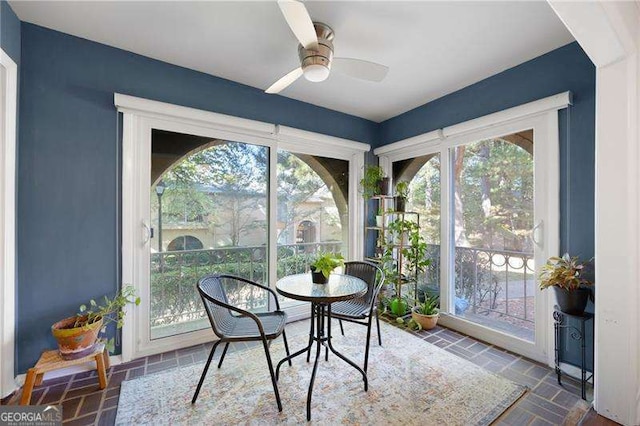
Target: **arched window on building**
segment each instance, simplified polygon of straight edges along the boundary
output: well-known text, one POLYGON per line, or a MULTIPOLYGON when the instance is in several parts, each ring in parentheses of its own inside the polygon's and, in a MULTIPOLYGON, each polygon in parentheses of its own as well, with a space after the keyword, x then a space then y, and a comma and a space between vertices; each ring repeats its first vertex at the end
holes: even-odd
POLYGON ((298 225, 297 230, 296 243, 311 243, 316 242, 316 226, 314 222, 308 220, 304 220, 298 225))
POLYGON ((203 245, 201 241, 197 238, 189 235, 184 235, 186 236, 181 236, 174 239, 170 242, 167 248, 167 251, 173 251, 194 250, 203 249, 203 245))

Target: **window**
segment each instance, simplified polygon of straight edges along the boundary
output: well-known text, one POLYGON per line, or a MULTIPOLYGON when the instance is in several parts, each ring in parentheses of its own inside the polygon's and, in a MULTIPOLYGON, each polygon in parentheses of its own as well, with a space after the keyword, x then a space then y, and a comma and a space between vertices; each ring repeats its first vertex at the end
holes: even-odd
MULTIPOLYGON (((318 252, 337 252, 349 257, 349 161, 278 150, 278 240, 278 278, 292 274, 308 272, 309 265, 318 252)), ((302 303, 282 298, 283 302, 288 306, 302 303)))
MULTIPOLYGON (((126 360, 210 340, 210 331, 194 284, 205 274, 220 272, 243 276, 274 288, 279 276, 308 270, 307 258, 319 249, 343 252, 350 259, 361 258, 362 241, 353 231, 361 226, 362 199, 357 196, 357 180, 369 145, 289 128, 116 94, 115 102, 123 116, 123 207, 122 280, 134 284, 144 303, 126 318, 123 330, 123 356, 126 360), (203 248, 168 251, 171 241, 188 236, 199 240, 203 248), (293 185, 297 191, 285 191, 286 185, 293 185), (309 185, 295 185, 298 178, 309 185)), ((259 311, 270 303, 264 291, 250 292, 237 288, 228 297, 246 308, 259 311)), ((310 315, 307 307, 290 304, 285 307, 291 320, 310 315)), ((176 243, 171 248, 191 248, 196 241, 183 238, 183 245, 176 243)))
POLYGON ((171 241, 167 247, 167 251, 197 250, 202 249, 203 245, 201 241, 197 238, 189 235, 185 235, 176 238, 171 241))
POLYGON ((439 154, 435 153, 394 162, 392 166, 392 174, 394 182, 404 181, 409 182, 409 196, 406 207, 406 211, 420 213, 420 231, 427 245, 427 255, 431 262, 424 273, 418 277, 419 281, 418 287, 420 298, 425 292, 432 293, 439 293, 440 283, 440 231, 441 222, 440 199, 441 195, 440 178, 441 171, 439 154))
POLYGON ((540 361, 546 362, 552 346, 549 316, 551 305, 549 294, 541 293, 535 282, 537 270, 549 256, 558 252, 559 234, 559 218, 558 109, 566 107, 569 101, 569 94, 565 93, 392 144, 375 150, 382 165, 395 181, 404 180, 411 184, 407 209, 420 213, 421 231, 430 249, 432 265, 419 280, 419 288, 440 294, 441 322, 445 325, 540 361))
MULTIPOLYGON (((158 241, 151 246, 159 249, 151 254, 150 339, 158 339, 209 327, 195 283, 206 274, 215 273, 233 274, 262 283, 268 283, 268 268, 265 250, 268 239, 268 196, 267 189, 269 158, 269 147, 196 136, 173 132, 152 130, 152 181, 158 182, 151 190, 152 223, 157 224, 157 231, 152 239, 158 241)), ((228 296, 252 311, 265 309, 269 300, 264 292, 239 288, 230 290, 228 296)))
POLYGON ((534 137, 532 129, 470 143, 451 148, 452 158, 453 191, 455 217, 454 228, 455 314, 472 321, 533 342, 535 335, 535 281, 533 255, 534 249, 531 234, 534 224, 534 160, 533 153, 534 137))

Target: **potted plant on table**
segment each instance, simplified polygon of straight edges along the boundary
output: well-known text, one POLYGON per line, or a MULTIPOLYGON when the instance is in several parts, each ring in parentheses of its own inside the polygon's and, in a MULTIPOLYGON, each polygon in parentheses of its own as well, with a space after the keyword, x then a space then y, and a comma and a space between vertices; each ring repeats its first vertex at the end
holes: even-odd
POLYGON ((439 317, 439 297, 435 295, 430 296, 426 295, 424 302, 416 306, 412 310, 412 319, 421 326, 422 329, 427 330, 434 328, 437 324, 437 321, 439 317))
MULTIPOLYGON (((136 296, 136 290, 131 286, 125 286, 112 298, 105 296, 100 304, 92 299, 88 305, 80 305, 79 312, 76 316, 67 318, 53 324, 51 328, 53 336, 57 340, 61 357, 68 360, 81 358, 93 352, 100 333, 105 333, 108 323, 114 323, 118 329, 122 327, 125 314, 125 306, 129 304, 140 305, 140 298, 136 296)), ((113 338, 105 342, 107 348, 111 353, 114 349, 114 343, 113 338)))
POLYGON ((540 288, 545 289, 550 287, 554 288, 559 308, 563 312, 572 315, 582 315, 586 307, 591 291, 590 287, 593 283, 584 276, 585 268, 588 262, 581 262, 578 257, 572 257, 567 253, 561 257, 551 257, 543 267, 540 276, 540 288))
POLYGON ((344 266, 344 259, 341 253, 336 253, 329 252, 325 253, 319 253, 312 264, 310 266, 312 277, 312 282, 316 284, 327 284, 330 273, 337 267, 344 266))

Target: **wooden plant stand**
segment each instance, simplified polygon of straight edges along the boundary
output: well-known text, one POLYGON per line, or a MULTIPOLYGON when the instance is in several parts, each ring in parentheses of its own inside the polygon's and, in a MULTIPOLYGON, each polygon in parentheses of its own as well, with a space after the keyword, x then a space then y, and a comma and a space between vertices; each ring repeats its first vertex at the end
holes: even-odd
POLYGON ((107 380, 106 371, 110 366, 108 351, 103 343, 97 345, 93 353, 81 358, 73 360, 64 360, 60 355, 58 350, 50 350, 43 353, 34 367, 28 370, 20 402, 21 405, 29 405, 33 389, 33 387, 42 383, 44 373, 57 370, 84 363, 95 361, 97 369, 100 389, 104 389, 107 384, 107 380))

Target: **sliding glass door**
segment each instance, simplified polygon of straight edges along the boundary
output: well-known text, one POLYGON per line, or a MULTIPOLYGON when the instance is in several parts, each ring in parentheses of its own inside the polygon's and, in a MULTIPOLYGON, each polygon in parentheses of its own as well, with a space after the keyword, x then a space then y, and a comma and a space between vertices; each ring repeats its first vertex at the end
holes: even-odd
MULTIPOLYGON (((356 198, 358 177, 368 145, 303 131, 124 96, 115 99, 129 106, 123 107, 123 282, 132 284, 141 296, 142 304, 128 314, 123 332, 123 359, 130 359, 209 341, 213 338, 196 286, 199 279, 211 273, 233 274, 275 288, 277 280, 283 276, 308 271, 310 259, 320 251, 341 252, 348 260, 361 257, 362 245, 352 231, 363 224, 357 213, 362 211, 362 204, 351 202, 356 198)), ((227 296, 233 304, 255 312, 274 308, 268 292, 247 286, 227 290, 227 296)), ((310 315, 306 306, 280 298, 281 305, 293 320, 310 315)))
POLYGON ((441 299, 442 323, 482 339, 544 362, 551 356, 548 350, 551 332, 548 315, 550 311, 548 295, 540 292, 536 284, 538 269, 548 257, 558 251, 558 219, 557 116, 554 112, 438 140, 424 147, 418 147, 412 152, 405 147, 382 156, 382 163, 391 173, 394 181, 408 181, 410 190, 407 209, 420 214, 421 232, 428 247, 427 251, 431 264, 419 279, 417 295, 439 294, 441 299))
POLYGON ((453 251, 455 308, 454 314, 467 320, 530 342, 535 341, 535 272, 533 232, 534 226, 534 135, 532 128, 519 132, 481 140, 451 148, 451 163, 452 187, 450 193, 453 199, 453 251))
MULTIPOLYGON (((264 284, 268 283, 267 245, 269 232, 268 211, 269 147, 217 139, 154 129, 152 133, 151 176, 150 201, 151 211, 150 270, 150 339, 159 339, 210 327, 194 284, 206 274, 217 273, 232 274, 264 284)), ((267 309, 268 298, 265 292, 243 286, 235 291, 231 289, 229 296, 238 305, 253 311, 267 309)))

